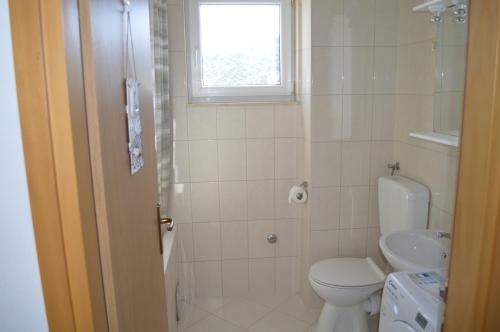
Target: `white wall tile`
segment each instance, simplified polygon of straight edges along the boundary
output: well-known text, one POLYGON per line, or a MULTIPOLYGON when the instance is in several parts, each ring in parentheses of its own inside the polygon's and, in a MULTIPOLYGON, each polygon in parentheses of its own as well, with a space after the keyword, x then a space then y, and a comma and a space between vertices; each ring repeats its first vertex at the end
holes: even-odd
POLYGON ((214 140, 208 140, 206 141, 193 141, 189 142, 190 175, 193 182, 197 182, 218 181, 217 149, 217 142, 214 140))
POLYGON ((338 257, 339 253, 339 230, 322 230, 320 231, 311 231, 310 237, 311 253, 311 265, 315 262, 323 259, 332 258, 338 257))
POLYGON ((249 221, 248 224, 249 250, 249 254, 250 258, 271 257, 275 257, 275 244, 272 244, 267 241, 266 236, 275 233, 274 225, 272 220, 264 220, 262 221, 249 221))
POLYGON ((247 178, 252 180, 259 179, 272 179, 275 175, 275 139, 251 139, 247 141, 247 178))
POLYGON ((246 221, 244 222, 222 222, 222 259, 248 258, 249 254, 248 241, 248 226, 246 221))
POLYGON ((375 47, 374 52, 374 94, 386 94, 395 93, 396 89, 397 65, 397 47, 375 47))
POLYGON ((312 41, 312 46, 341 46, 343 42, 343 22, 344 18, 343 11, 343 0, 314 0, 311 10, 311 19, 312 31, 314 31, 311 36, 312 41))
POLYGON ((275 106, 274 115, 274 131, 276 137, 297 137, 297 123, 300 110, 300 105, 284 106, 279 105, 275 106))
POLYGON ((376 0, 375 17, 375 45, 396 45, 398 37, 399 4, 399 0, 376 0))
POLYGON ((268 219, 274 219, 274 180, 269 180, 267 181, 248 181, 247 185, 248 205, 248 216, 249 220, 268 219))
POLYGON ((211 106, 188 106, 187 113, 188 111, 188 130, 189 138, 194 140, 205 139, 214 139, 217 137, 216 112, 216 108, 211 106))
POLYGON ((429 219, 428 226, 429 229, 437 229, 452 233, 453 229, 453 214, 450 214, 433 205, 430 205, 429 219))
POLYGON ((171 178, 174 183, 179 183, 190 182, 189 165, 189 153, 188 142, 182 141, 173 141, 173 153, 172 172, 172 176, 171 178))
POLYGON ((398 40, 399 44, 408 44, 431 39, 436 36, 436 24, 429 24, 429 17, 422 12, 421 15, 417 15, 412 11, 412 7, 419 3, 415 1, 398 1, 399 9, 399 13, 398 40))
POLYGON ((186 69, 185 52, 174 52, 170 51, 169 54, 170 67, 171 89, 171 97, 187 97, 186 69))
POLYGON ((193 261, 194 257, 193 234, 192 223, 186 224, 177 224, 177 229, 178 257, 180 262, 186 262, 193 261))
POLYGON ((167 5, 168 19, 168 47, 170 51, 185 51, 184 32, 184 13, 182 4, 180 5, 167 5))
POLYGON ((310 144, 312 145, 311 158, 311 167, 312 177, 311 181, 313 186, 335 186, 340 185, 341 161, 341 144, 334 142, 317 142, 310 144))
POLYGON ((297 244, 297 224, 294 218, 291 220, 277 220, 275 223, 275 232, 278 238, 276 245, 276 256, 287 257, 292 257, 296 256, 297 244))
POLYGON ((340 187, 314 187, 310 189, 311 198, 310 196, 311 204, 311 229, 316 230, 339 229, 340 211, 340 187))
POLYGON ((245 181, 238 181, 234 182, 219 182, 220 198, 220 216, 221 220, 225 221, 229 221, 246 220, 247 216, 247 186, 245 181))
POLYGON ((172 136, 174 140, 184 140, 188 139, 188 133, 187 112, 186 107, 187 101, 187 97, 171 97, 172 109, 172 136))
POLYGON ((176 223, 188 222, 192 222, 191 207, 191 188, 189 184, 178 183, 180 184, 171 184, 170 186, 168 210, 169 215, 174 219, 176 223))
POLYGON ((221 261, 208 261, 206 262, 195 262, 194 266, 195 270, 195 274, 196 296, 201 298, 212 297, 222 297, 222 280, 221 261))
POLYGON ((267 138, 274 137, 274 110, 272 106, 256 106, 252 107, 246 107, 246 134, 248 138, 267 138))
POLYGON ((245 111, 243 107, 221 106, 217 106, 217 137, 220 139, 224 139, 245 138, 246 133, 245 124, 245 111))
POLYGON ((212 182, 208 183, 191 183, 192 209, 193 221, 198 222, 204 222, 215 221, 219 220, 219 190, 217 182, 212 182))
POLYGON ((236 297, 243 296, 248 294, 249 286, 249 260, 226 260, 222 262, 222 274, 223 296, 226 297, 236 297))
POLYGON ((340 255, 344 257, 355 257, 362 258, 366 257, 366 245, 367 231, 365 227, 360 229, 347 229, 339 231, 339 245, 340 255))
POLYGON ((210 222, 208 223, 194 223, 193 226, 194 252, 194 257, 196 261, 219 260, 221 259, 221 237, 220 222, 210 222))
POLYGON ((356 186, 354 187, 341 187, 341 207, 340 228, 360 228, 367 227, 369 216, 369 186, 356 186))
POLYGON ((382 141, 378 142, 374 141, 375 142, 371 142, 370 153, 370 179, 371 185, 376 186, 378 182, 378 178, 382 176, 386 176, 391 174, 391 170, 386 166, 390 163, 394 162, 393 153, 393 143, 389 141, 382 141))
POLYGON ((369 185, 369 176, 370 166, 369 162, 370 158, 370 142, 344 142, 342 145, 342 185, 369 185))
POLYGON ((334 96, 313 96, 311 99, 311 106, 312 110, 311 119, 311 138, 313 142, 324 141, 331 141, 340 140, 342 135, 342 95, 336 95, 334 96))
POLYGON ((317 95, 340 94, 342 91, 343 56, 343 47, 313 47, 312 49, 311 60, 314 65, 312 67, 312 94, 317 95))
POLYGON ((297 177, 297 146, 295 138, 281 138, 276 140, 275 167, 275 177, 278 179, 289 179, 297 177))
POLYGON ((371 134, 373 101, 373 97, 369 95, 343 95, 342 134, 343 140, 352 141, 370 140, 371 134))
POLYGON ((378 186, 370 186, 369 209, 369 221, 368 226, 371 227, 379 227, 380 225, 379 219, 378 198, 378 186))
POLYGON ((296 290, 297 290, 296 283, 297 274, 296 270, 296 266, 297 262, 295 257, 277 257, 276 260, 276 292, 279 294, 290 295, 295 294, 296 290))
POLYGON ((375 9, 375 0, 352 0, 348 1, 344 1, 344 45, 359 45, 361 46, 372 45, 374 40, 374 33, 375 19, 374 15, 375 9))
POLYGON ((292 204, 288 203, 289 192, 292 187, 297 184, 296 180, 277 180, 275 188, 275 217, 279 219, 288 219, 297 217, 297 204, 292 204))
POLYGON ((263 258, 259 259, 250 259, 249 268, 249 273, 250 293, 257 293, 268 294, 275 291, 275 269, 274 258, 263 258))
POLYGON ((246 152, 246 144, 245 140, 217 140, 218 150, 218 162, 219 180, 223 181, 232 180, 245 180, 246 178, 247 157, 246 152))
POLYGON ((373 89, 373 77, 374 73, 373 54, 372 47, 346 47, 343 49, 344 55, 344 69, 343 94, 365 94, 372 93, 373 89))
POLYGON ((405 45, 398 48, 397 92, 403 94, 423 94, 430 95, 434 94, 435 86, 435 54, 433 42, 431 39, 423 43, 405 45))
POLYGON ((394 95, 377 95, 373 97, 373 110, 372 133, 372 140, 392 140, 394 137, 395 111, 396 104, 396 100, 394 95))

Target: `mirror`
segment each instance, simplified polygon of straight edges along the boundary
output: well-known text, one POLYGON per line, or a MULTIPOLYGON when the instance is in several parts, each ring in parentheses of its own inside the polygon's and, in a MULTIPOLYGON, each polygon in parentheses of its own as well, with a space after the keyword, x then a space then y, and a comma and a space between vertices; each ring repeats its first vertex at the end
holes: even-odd
POLYGON ((434 120, 434 131, 443 134, 455 136, 459 136, 459 131, 461 119, 463 99, 466 58, 467 25, 466 12, 466 4, 462 16, 459 7, 450 8, 442 14, 437 25, 437 38, 435 44, 436 64, 435 77, 434 120))

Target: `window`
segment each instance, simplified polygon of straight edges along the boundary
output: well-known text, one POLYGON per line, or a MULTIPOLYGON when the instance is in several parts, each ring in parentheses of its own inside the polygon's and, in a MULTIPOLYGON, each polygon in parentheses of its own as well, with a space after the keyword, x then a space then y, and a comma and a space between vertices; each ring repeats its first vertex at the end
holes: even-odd
POLYGON ((243 100, 254 101, 285 100, 291 98, 293 89, 292 60, 292 33, 291 0, 264 0, 260 1, 250 0, 188 0, 189 6, 187 24, 188 33, 189 88, 191 101, 239 101, 243 100))

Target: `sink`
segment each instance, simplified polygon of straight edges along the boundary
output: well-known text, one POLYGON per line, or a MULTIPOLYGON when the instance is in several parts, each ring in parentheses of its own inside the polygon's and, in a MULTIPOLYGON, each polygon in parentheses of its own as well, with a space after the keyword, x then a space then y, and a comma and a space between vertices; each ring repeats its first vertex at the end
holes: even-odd
POLYGON ((440 235, 449 233, 438 230, 408 230, 392 232, 384 235, 379 239, 379 246, 384 255, 393 268, 397 271, 422 270, 438 268, 446 268, 448 264, 449 248, 450 240, 440 235))

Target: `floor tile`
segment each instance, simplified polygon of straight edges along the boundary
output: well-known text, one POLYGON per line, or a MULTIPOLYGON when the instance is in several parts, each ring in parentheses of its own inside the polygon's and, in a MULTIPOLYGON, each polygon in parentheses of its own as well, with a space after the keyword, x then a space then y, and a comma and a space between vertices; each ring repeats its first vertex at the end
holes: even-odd
POLYGON ((230 299, 221 297, 209 297, 207 298, 197 298, 191 303, 193 304, 197 307, 208 312, 213 313, 214 313, 220 309, 223 305, 227 303, 230 299))
POLYGON ((267 314, 271 309, 262 305, 247 300, 241 299, 236 299, 230 301, 215 313, 215 315, 240 327, 246 329, 252 325, 267 314))
POLYGON ((183 330, 183 332, 243 332, 244 330, 233 325, 232 324, 212 315, 208 316, 187 329, 183 330))
POLYGON ((203 310, 199 309, 193 305, 189 304, 190 303, 181 302, 179 306, 180 315, 179 313, 180 319, 179 326, 181 329, 185 329, 191 326, 202 319, 208 316, 210 314, 203 310))
POLYGON ((309 324, 315 323, 318 319, 322 309, 316 308, 309 308, 306 306, 298 295, 295 295, 277 307, 277 310, 281 312, 295 317, 296 318, 309 324))
POLYGON ((277 307, 279 305, 287 300, 290 296, 290 295, 271 293, 253 293, 255 294, 250 294, 245 297, 247 299, 251 301, 265 306, 273 309, 277 307))
POLYGON ((304 332, 308 329, 309 325, 302 321, 298 320, 291 316, 285 314, 278 311, 274 311, 269 314, 259 321, 248 330, 251 332, 304 332))

